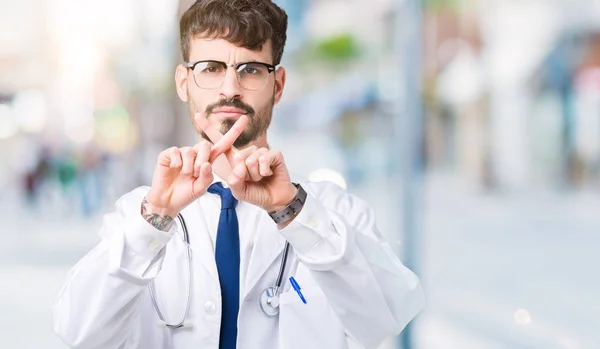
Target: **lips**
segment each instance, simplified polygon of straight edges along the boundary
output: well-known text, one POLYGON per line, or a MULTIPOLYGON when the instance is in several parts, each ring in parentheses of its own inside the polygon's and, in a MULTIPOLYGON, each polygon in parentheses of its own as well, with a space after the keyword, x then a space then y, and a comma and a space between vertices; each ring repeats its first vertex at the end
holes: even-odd
POLYGON ((239 108, 231 107, 220 107, 222 108, 217 108, 217 109, 213 111, 213 113, 218 114, 247 114, 247 111, 239 108))
POLYGON ((221 117, 226 118, 238 118, 248 113, 247 111, 239 108, 231 107, 222 107, 214 110, 213 113, 214 114, 221 117))

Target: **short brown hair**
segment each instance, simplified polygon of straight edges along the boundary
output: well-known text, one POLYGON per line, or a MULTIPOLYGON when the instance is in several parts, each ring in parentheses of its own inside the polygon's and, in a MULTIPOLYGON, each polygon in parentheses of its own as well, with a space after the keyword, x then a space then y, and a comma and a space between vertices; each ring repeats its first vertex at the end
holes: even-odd
POLYGON ((278 66, 282 57, 286 40, 287 20, 287 14, 278 6, 270 0, 197 0, 182 16, 180 22, 180 40, 182 57, 187 63, 189 60, 191 40, 200 35, 211 38, 222 38, 236 45, 252 50, 260 50, 265 43, 270 39, 272 43, 273 64, 278 66))

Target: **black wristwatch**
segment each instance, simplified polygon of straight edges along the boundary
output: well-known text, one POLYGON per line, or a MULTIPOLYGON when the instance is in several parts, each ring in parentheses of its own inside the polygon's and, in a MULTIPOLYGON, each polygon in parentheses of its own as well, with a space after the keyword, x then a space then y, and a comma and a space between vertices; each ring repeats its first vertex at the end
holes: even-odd
POLYGON ((269 216, 273 219, 276 224, 280 224, 285 222, 296 216, 301 210, 306 200, 307 194, 300 184, 294 183, 293 184, 298 190, 296 195, 290 203, 286 207, 281 210, 277 211, 269 212, 269 216))

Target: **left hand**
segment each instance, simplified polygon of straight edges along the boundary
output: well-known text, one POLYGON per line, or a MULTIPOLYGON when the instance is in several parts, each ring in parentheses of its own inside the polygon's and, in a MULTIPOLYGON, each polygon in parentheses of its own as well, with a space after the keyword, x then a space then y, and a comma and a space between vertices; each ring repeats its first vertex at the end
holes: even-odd
POLYGON ((282 209, 292 201, 297 192, 297 188, 292 184, 282 153, 277 150, 271 150, 252 146, 245 149, 237 151, 230 162, 233 169, 227 180, 233 194, 237 199, 249 202, 264 209, 268 212, 278 211, 282 209))
MULTIPOLYGON (((268 212, 281 210, 291 202, 297 193, 297 189, 292 183, 282 153, 277 150, 272 150, 251 146, 240 151, 234 148, 224 153, 233 171, 227 174, 227 182, 235 198, 239 200, 245 201, 262 208, 268 212)), ((197 117, 198 124, 214 144, 224 135, 215 129, 202 117, 197 117)), ((217 174, 225 179, 221 174, 217 174)))

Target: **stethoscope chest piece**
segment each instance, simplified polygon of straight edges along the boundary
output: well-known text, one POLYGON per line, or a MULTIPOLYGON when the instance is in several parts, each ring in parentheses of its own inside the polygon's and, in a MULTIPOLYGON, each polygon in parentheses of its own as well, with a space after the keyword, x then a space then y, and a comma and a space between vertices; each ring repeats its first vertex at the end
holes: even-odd
POLYGON ((276 316, 279 312, 279 297, 277 287, 271 285, 262 292, 259 300, 260 306, 265 315, 271 317, 276 316))

